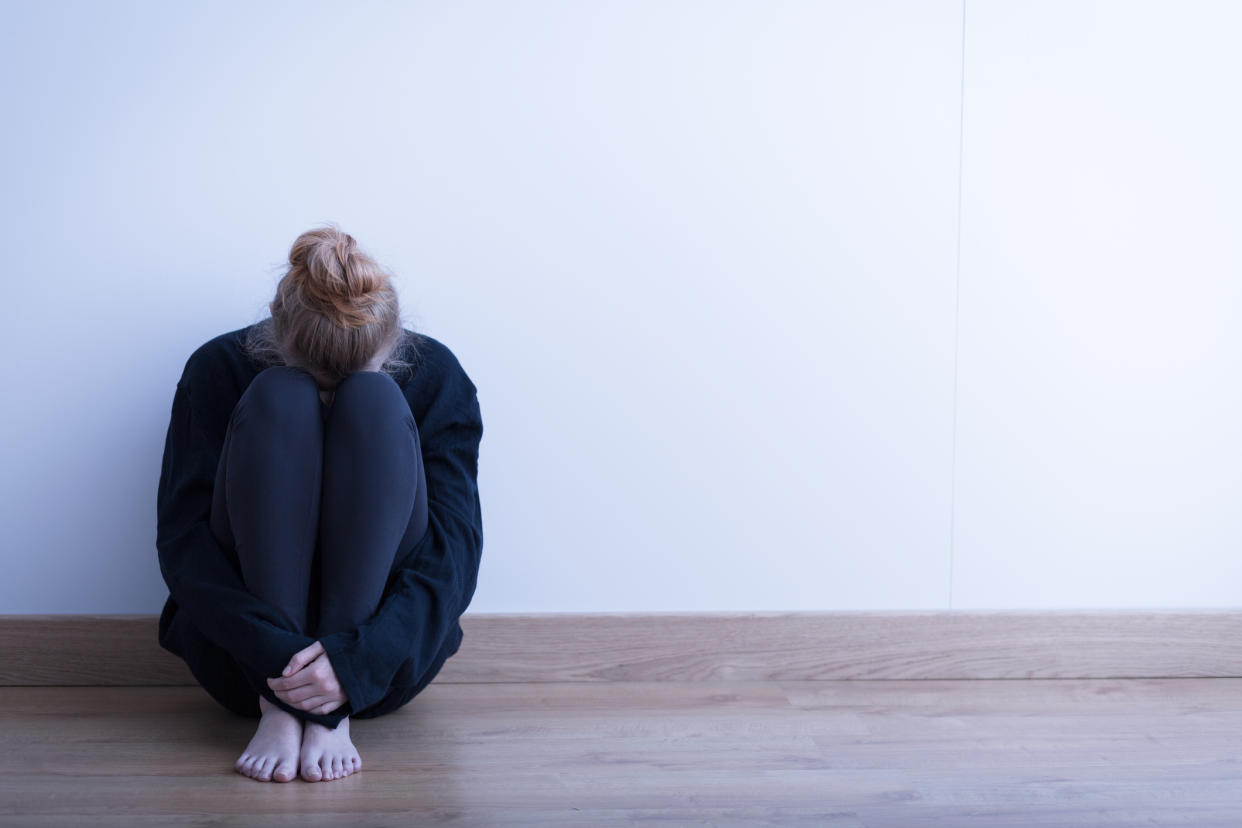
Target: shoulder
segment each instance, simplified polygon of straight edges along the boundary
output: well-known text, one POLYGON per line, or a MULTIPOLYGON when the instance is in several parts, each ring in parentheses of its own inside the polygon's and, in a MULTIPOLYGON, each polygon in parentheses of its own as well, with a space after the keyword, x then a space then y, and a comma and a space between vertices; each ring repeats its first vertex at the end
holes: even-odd
POLYGON ((411 356, 408 357, 415 367, 414 374, 411 384, 441 387, 445 385, 460 385, 475 394, 477 389, 458 357, 449 346, 440 340, 425 333, 407 331, 407 342, 411 349, 411 356))
POLYGON ((235 390, 255 373, 255 369, 246 356, 242 346, 245 335, 253 325, 239 328, 216 335, 196 346, 186 359, 178 385, 197 388, 206 391, 227 389, 235 390))
POLYGON ((196 347, 191 353, 187 362, 195 364, 230 358, 240 352, 240 342, 251 326, 246 326, 234 330, 218 334, 212 337, 196 347))

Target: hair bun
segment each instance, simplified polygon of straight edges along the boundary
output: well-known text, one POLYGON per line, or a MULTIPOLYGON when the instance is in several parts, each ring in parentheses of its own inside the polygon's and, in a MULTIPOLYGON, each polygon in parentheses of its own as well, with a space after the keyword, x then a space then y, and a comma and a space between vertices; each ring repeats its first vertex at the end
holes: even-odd
POLYGON ((339 327, 352 328, 370 323, 374 318, 371 309, 392 293, 388 275, 371 258, 360 251, 353 236, 330 225, 305 232, 294 242, 289 255, 290 273, 300 299, 307 306, 321 313, 339 327))
POLYGON ((281 279, 270 304, 271 326, 257 326, 251 342, 255 353, 274 353, 286 364, 299 366, 314 372, 321 384, 338 382, 367 365, 379 353, 388 353, 384 365, 410 365, 405 356, 418 353, 413 345, 403 350, 398 348, 404 341, 398 298, 389 273, 360 248, 353 237, 331 224, 302 233, 294 242, 289 253, 289 269, 281 279))

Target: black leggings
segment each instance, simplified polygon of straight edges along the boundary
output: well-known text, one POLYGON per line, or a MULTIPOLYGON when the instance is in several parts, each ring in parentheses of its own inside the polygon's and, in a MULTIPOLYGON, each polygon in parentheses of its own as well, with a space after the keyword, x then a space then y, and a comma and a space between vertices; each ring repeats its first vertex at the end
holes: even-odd
POLYGON ((339 382, 331 406, 321 402, 317 383, 308 372, 287 366, 272 366, 260 372, 247 387, 232 411, 217 471, 210 520, 211 531, 238 563, 247 589, 285 614, 288 629, 316 638, 357 628, 376 611, 401 549, 409 549, 424 536, 428 522, 425 476, 417 426, 402 391, 391 376, 377 371, 358 371, 339 382))

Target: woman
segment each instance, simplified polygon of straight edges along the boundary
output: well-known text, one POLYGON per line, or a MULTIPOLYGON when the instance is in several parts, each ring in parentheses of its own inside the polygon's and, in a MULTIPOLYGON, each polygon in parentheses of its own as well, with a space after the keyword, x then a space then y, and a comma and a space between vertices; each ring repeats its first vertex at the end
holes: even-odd
POLYGON ((463 640, 459 620, 475 590, 483 539, 476 471, 482 426, 476 388, 451 351, 438 340, 403 329, 391 277, 357 247, 354 238, 332 226, 306 231, 294 242, 267 319, 211 339, 190 354, 174 394, 157 499, 157 545, 160 567, 170 592, 159 621, 159 645, 184 659, 195 678, 213 698, 235 713, 261 719, 255 735, 235 764, 236 771, 261 781, 336 780, 361 769, 361 760, 349 736, 349 717, 370 718, 399 709, 428 685, 463 640))

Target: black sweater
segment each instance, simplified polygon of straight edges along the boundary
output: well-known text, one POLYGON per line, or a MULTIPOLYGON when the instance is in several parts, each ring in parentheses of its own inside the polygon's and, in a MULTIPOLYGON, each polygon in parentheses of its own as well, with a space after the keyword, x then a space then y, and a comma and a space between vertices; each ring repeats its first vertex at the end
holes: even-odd
POLYGON ((232 656, 255 691, 296 717, 334 727, 345 717, 376 703, 393 687, 411 687, 458 649, 463 634, 458 620, 474 595, 483 542, 482 521, 477 485, 478 452, 483 430, 476 388, 452 352, 435 338, 406 331, 403 346, 415 345, 418 354, 413 371, 396 375, 418 426, 426 476, 429 517, 428 531, 411 550, 397 550, 403 561, 388 583, 377 612, 357 629, 320 638, 348 702, 328 714, 310 714, 282 703, 267 686, 264 677, 278 677, 292 655, 317 640, 283 627, 280 612, 245 589, 240 572, 208 527, 216 471, 232 409, 262 366, 254 364, 240 348, 247 327, 219 335, 200 346, 188 358, 173 397, 157 497, 157 546, 160 569, 170 593, 159 623, 159 645, 193 664, 204 638, 232 656), (189 634, 187 621, 199 635, 189 634))

